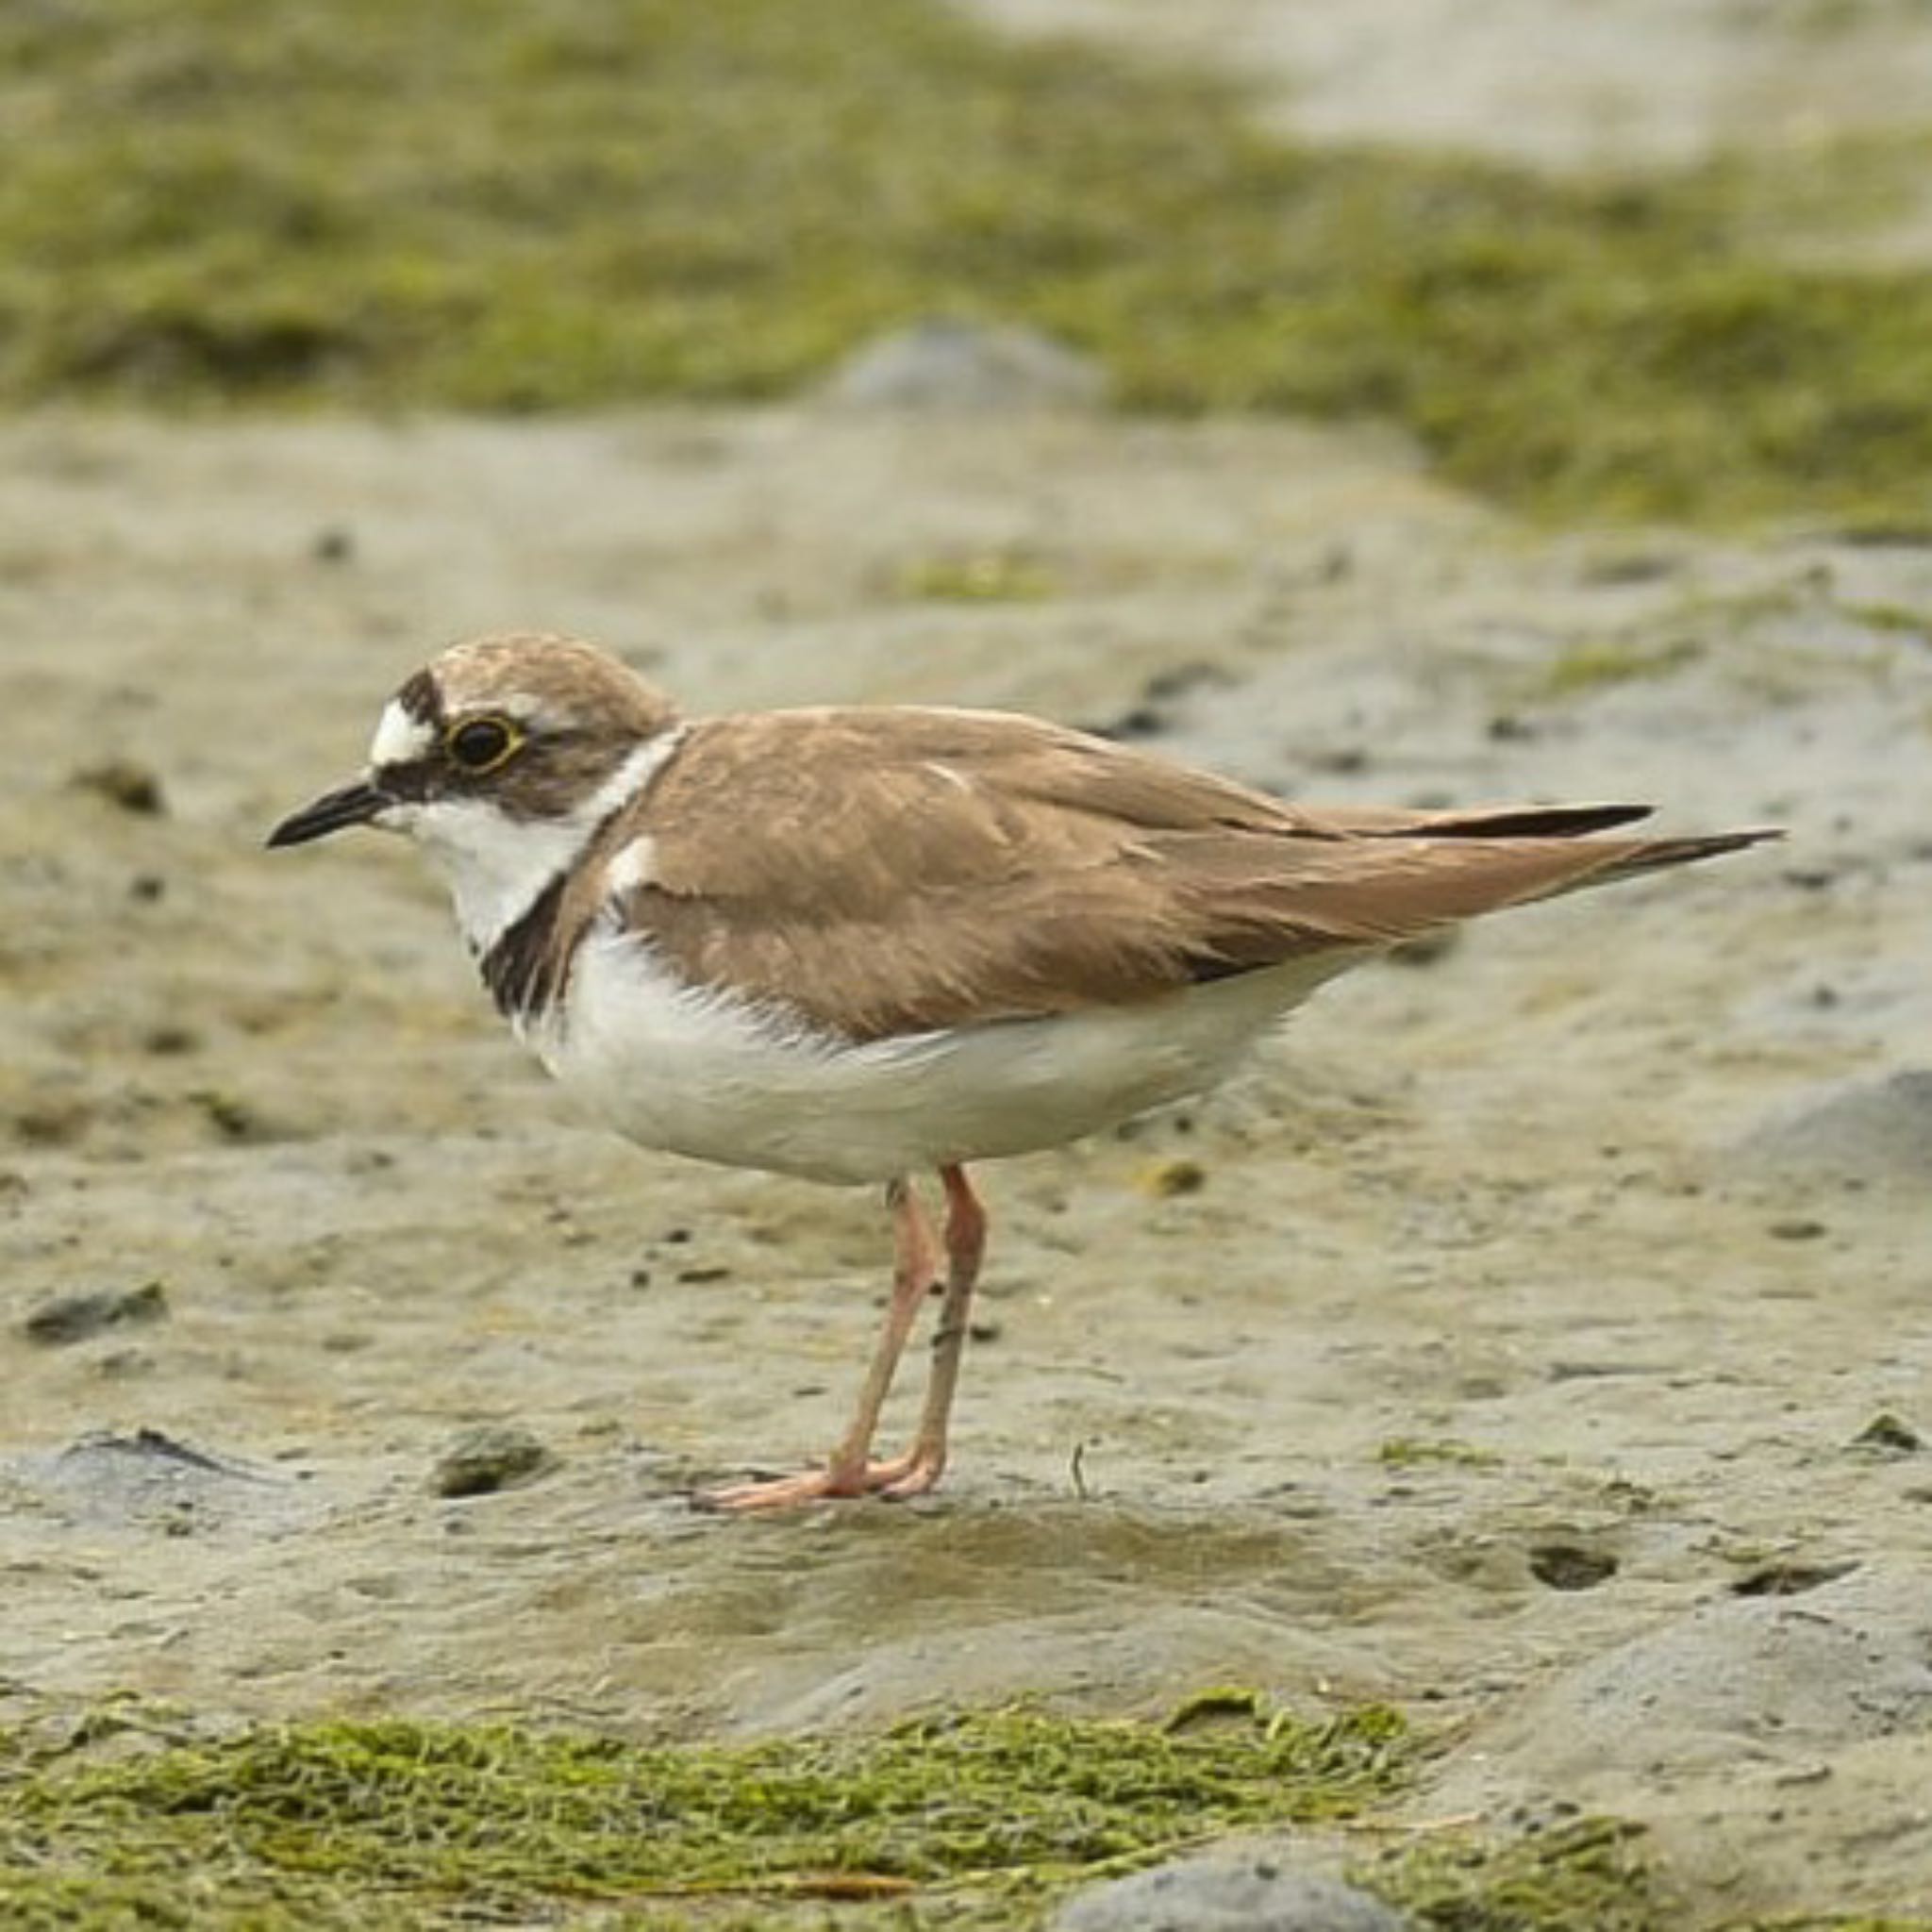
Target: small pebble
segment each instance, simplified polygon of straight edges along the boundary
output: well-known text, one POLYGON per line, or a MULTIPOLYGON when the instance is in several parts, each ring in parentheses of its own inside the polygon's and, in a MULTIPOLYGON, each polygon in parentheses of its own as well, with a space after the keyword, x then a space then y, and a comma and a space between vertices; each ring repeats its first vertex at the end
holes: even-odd
POLYGON ((1384 957, 1392 963, 1415 967, 1431 966, 1453 953, 1462 941, 1459 930, 1445 926, 1407 941, 1390 949, 1384 957))
POLYGON ((879 336, 858 348, 833 374, 821 391, 824 401, 844 408, 883 408, 915 412, 995 413, 1041 409, 1093 408, 1105 404, 1109 385, 1105 370, 1094 360, 1036 330, 938 317, 879 336))
POLYGON ((1158 707, 1147 704, 1137 704, 1108 720, 1091 724, 1085 727, 1090 735, 1117 741, 1130 741, 1158 737, 1168 728, 1168 718, 1158 707))
POLYGON ((1874 1416, 1852 1441, 1851 1447, 1876 1451, 1890 1455, 1905 1455, 1919 1452, 1924 1446, 1923 1439, 1916 1430, 1893 1413, 1887 1411, 1874 1416))
POLYGON ((116 758, 75 771, 69 781, 75 788, 90 791, 131 815, 163 816, 167 808, 160 781, 154 770, 132 759, 116 758))
POLYGON ((454 1498, 489 1494, 533 1480, 555 1465, 555 1457, 532 1432, 517 1424, 480 1424, 461 1431, 437 1459, 432 1471, 430 1487, 436 1495, 454 1498))
POLYGON ((189 1097, 200 1109, 207 1122, 224 1141, 247 1143, 273 1137, 250 1104, 231 1093, 210 1089, 197 1091, 189 1097))
POLYGON ((152 1281, 133 1290, 90 1291, 54 1296, 32 1309, 21 1324, 27 1340, 44 1346, 64 1346, 88 1339, 108 1328, 161 1321, 169 1312, 164 1290, 160 1281, 152 1281))
POLYGON ((1591 1590, 1614 1577, 1619 1566, 1615 1557, 1606 1552, 1565 1543, 1551 1543, 1535 1546, 1529 1553, 1528 1563, 1532 1575, 1551 1589, 1566 1591, 1591 1590))
POLYGON ((1366 748, 1357 744, 1313 751, 1307 755, 1305 761, 1311 770, 1332 775, 1353 775, 1365 773, 1371 768, 1371 756, 1366 748))
POLYGON ((1234 682, 1232 675, 1221 666, 1205 660, 1190 660, 1155 673, 1145 680, 1142 689, 1143 697, 1150 702, 1161 703, 1186 696, 1200 689, 1225 688, 1234 682))
POLYGON ((142 1036, 141 1043, 144 1051, 158 1057, 172 1057, 189 1054, 198 1050, 202 1042, 199 1035, 188 1026, 173 1023, 164 1023, 151 1028, 142 1036))
POLYGON ((1157 1198, 1174 1198, 1196 1193, 1206 1187, 1208 1176, 1207 1169, 1197 1160, 1182 1158, 1156 1163, 1143 1170, 1138 1177, 1138 1184, 1142 1191, 1157 1198))
POLYGON ((113 1381, 130 1380, 152 1374, 157 1365, 153 1357, 146 1351, 135 1348, 112 1349, 99 1357, 92 1364, 93 1373, 103 1380, 113 1381))
POLYGON ((1732 1595, 1742 1597, 1786 1597, 1806 1593, 1853 1574, 1859 1566, 1855 1560, 1843 1559, 1829 1562, 1773 1561, 1756 1569, 1730 1586, 1732 1595))

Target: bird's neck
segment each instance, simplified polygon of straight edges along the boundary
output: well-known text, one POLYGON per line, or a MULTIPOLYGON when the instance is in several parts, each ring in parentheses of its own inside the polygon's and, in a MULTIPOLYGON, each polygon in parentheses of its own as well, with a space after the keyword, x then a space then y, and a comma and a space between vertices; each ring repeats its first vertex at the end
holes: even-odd
POLYGON ((569 871, 580 863, 593 841, 615 815, 633 804, 675 750, 683 734, 681 729, 658 734, 633 748, 605 781, 567 813, 516 818, 487 798, 443 799, 422 806, 408 828, 443 875, 451 891, 458 924, 472 954, 480 958, 569 871))

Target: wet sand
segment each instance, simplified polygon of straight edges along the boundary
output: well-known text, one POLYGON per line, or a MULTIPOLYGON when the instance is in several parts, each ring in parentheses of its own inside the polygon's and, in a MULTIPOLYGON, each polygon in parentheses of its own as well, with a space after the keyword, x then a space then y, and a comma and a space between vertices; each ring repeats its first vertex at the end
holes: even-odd
POLYGON ((1926 1906, 1932 1471, 1925 1160, 1932 1042, 1932 550, 1780 538, 1536 537, 1428 484, 1398 443, 1256 425, 1149 426, 1081 420, 932 425, 792 410, 521 425, 165 425, 58 416, 0 429, 0 702, 11 728, 0 840, 0 1445, 1 1709, 17 1715, 128 1689, 219 1714, 404 1711, 525 1717, 656 1734, 859 1722, 1021 1691, 1141 1710, 1208 1682, 1248 1681, 1301 1702, 1388 1696, 1454 1737, 1413 1815, 1568 1800, 1653 1821, 1665 1867, 1713 1910, 1926 1906), (1673 830, 1783 823, 1786 846, 1488 923, 1439 958, 1365 971, 1319 995, 1235 1090, 1106 1140, 986 1172, 996 1222, 982 1338, 968 1355, 954 1477, 936 1500, 735 1523, 691 1512, 693 1484, 816 1456, 841 1426, 885 1288, 886 1227, 874 1197, 649 1157, 582 1125, 496 1024, 426 874, 375 836, 269 856, 266 825, 358 762, 380 697, 448 636, 517 623, 576 627, 625 651, 697 709, 834 698, 1008 704, 1108 726, 1303 798, 1648 797, 1673 830), (526 1486, 455 1501, 431 1492, 437 1457, 476 1422, 526 1427, 557 1460, 526 1486), (162 1304, 64 1343, 25 1329, 52 1298, 158 1284, 162 1304), (951 603, 923 592, 963 577, 1028 593, 951 603))

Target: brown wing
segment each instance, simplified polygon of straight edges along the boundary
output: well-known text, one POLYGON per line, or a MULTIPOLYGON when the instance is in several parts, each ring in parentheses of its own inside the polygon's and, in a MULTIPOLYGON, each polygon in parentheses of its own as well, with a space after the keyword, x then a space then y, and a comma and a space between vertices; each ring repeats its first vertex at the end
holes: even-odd
POLYGON ((1019 716, 933 710, 849 709, 730 717, 700 724, 639 804, 606 834, 607 853, 649 835, 649 881, 627 893, 625 911, 683 975, 790 1006, 826 1029, 858 1040, 1132 1001, 1325 951, 1382 947, 1446 922, 1568 888, 1663 848, 1641 841, 1578 841, 1574 834, 1638 815, 1638 808, 1512 808, 1486 813, 1308 813, 1206 773, 1019 716))

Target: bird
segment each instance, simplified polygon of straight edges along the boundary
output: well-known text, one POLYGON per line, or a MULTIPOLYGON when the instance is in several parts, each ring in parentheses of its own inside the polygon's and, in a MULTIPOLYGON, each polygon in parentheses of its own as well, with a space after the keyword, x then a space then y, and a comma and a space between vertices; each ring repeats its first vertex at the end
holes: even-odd
POLYGON ((735 1513, 870 1496, 899 1501, 930 1491, 948 1466, 951 1413, 990 1224, 970 1165, 1068 1143, 1221 1083, 1276 1023, 1328 979, 1399 944, 1484 913, 1736 851, 1778 834, 1765 829, 1675 837, 1607 836, 1651 813, 1638 805, 1523 805, 1428 809, 1305 807, 1137 747, 1015 712, 884 704, 690 716, 615 655, 568 635, 504 631, 453 643, 406 680, 382 709, 362 774, 280 821, 266 842, 292 847, 362 824, 409 837, 442 874, 481 979, 514 1032, 591 1114, 642 1147, 824 1183, 882 1186, 894 1245, 891 1295, 850 1424, 822 1465, 699 1491, 701 1506, 735 1513), (881 1410, 919 1312, 940 1297, 924 1405, 908 1449, 874 1455, 881 1410), (913 1183, 936 1174, 945 1216, 937 1234, 913 1183))

